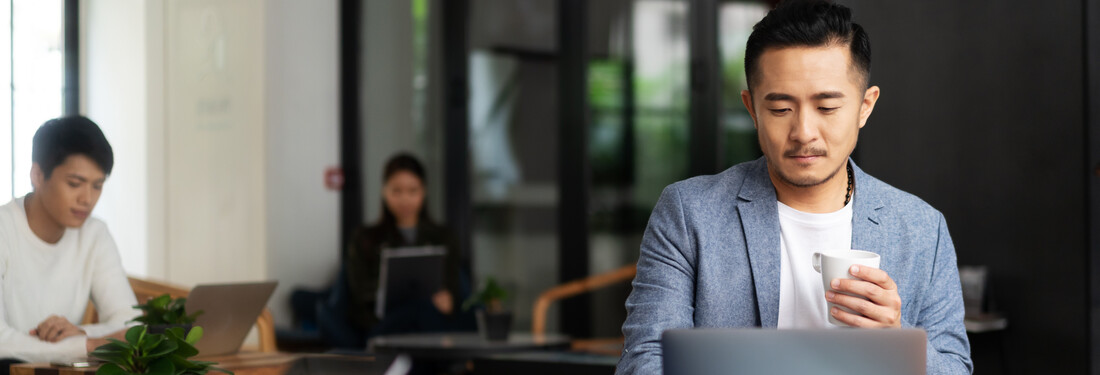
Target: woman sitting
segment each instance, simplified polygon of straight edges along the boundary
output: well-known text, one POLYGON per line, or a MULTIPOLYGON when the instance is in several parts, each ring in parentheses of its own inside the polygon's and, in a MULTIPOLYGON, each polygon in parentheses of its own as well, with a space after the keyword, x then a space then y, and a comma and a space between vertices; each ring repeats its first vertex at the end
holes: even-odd
POLYGON ((425 203, 426 188, 424 168, 412 155, 399 154, 389 160, 384 167, 383 201, 381 217, 375 224, 355 231, 344 254, 344 263, 349 291, 349 317, 353 326, 368 337, 398 333, 473 330, 475 325, 471 314, 459 312, 460 301, 461 256, 448 231, 429 218, 425 203), (383 250, 411 246, 440 246, 446 249, 444 269, 444 285, 429 297, 406 299, 387 297, 385 311, 377 311, 377 296, 380 283, 380 269, 383 250))

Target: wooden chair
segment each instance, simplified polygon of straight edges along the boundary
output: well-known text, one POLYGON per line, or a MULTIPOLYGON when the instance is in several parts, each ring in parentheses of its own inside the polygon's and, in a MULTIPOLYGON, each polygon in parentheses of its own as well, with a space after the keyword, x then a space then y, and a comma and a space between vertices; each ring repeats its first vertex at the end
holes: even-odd
MULTIPOLYGON (((606 287, 613 284, 632 281, 637 272, 636 263, 618 269, 562 284, 551 288, 541 293, 533 305, 532 334, 537 335, 545 334, 546 326, 546 317, 547 311, 553 302, 606 287)), ((573 350, 586 351, 600 354, 617 355, 621 354, 623 337, 611 339, 583 339, 573 340, 571 345, 573 350)))
MULTIPOLYGON (((129 277, 129 281, 138 302, 142 303, 150 299, 167 293, 174 298, 187 297, 190 290, 171 284, 129 277)), ((269 309, 265 307, 262 311, 256 322, 259 344, 259 351, 264 352, 277 352, 273 317, 269 309)), ((98 319, 94 304, 89 302, 82 324, 95 323, 98 319)))

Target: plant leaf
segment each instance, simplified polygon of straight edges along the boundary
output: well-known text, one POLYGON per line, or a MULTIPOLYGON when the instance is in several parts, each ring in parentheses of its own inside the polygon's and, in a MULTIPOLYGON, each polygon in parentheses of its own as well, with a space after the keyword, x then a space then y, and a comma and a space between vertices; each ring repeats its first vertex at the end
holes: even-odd
POLYGON ((170 359, 166 358, 159 358, 151 363, 148 368, 147 374, 161 374, 168 375, 176 373, 175 367, 170 359))
POLYGON ((140 343, 146 332, 146 326, 135 326, 128 329, 125 335, 126 341, 132 345, 136 347, 138 343, 140 343))
POLYGON ((108 363, 99 367, 95 374, 98 375, 129 375, 129 373, 117 365, 113 363, 108 363))
POLYGON ((123 348, 130 349, 135 349, 135 347, 129 343, 124 341, 119 340, 112 338, 107 338, 106 340, 111 344, 117 345, 123 348))
POLYGON ((172 339, 168 339, 163 341, 155 347, 147 351, 145 355, 147 357, 153 358, 157 358, 165 356, 177 350, 179 346, 175 340, 172 339))
POLYGON ((173 299, 169 294, 165 294, 149 300, 145 304, 133 306, 143 311, 143 316, 135 318, 133 321, 141 322, 147 325, 153 325, 164 324, 168 325, 179 324, 188 324, 194 322, 194 316, 188 316, 186 313, 186 298, 179 298, 173 299))
POLYGON ((165 333, 169 335, 174 338, 182 340, 184 337, 184 331, 182 327, 172 327, 167 329, 166 329, 165 333))
POLYGON ((164 335, 160 334, 151 334, 146 336, 146 339, 140 344, 139 348, 144 352, 148 352, 159 345, 166 339, 164 335))
POLYGON ((133 351, 126 348, 122 348, 106 347, 109 345, 104 345, 94 349, 90 354, 100 353, 105 354, 116 354, 132 352, 133 351))
POLYGON ((102 352, 98 350, 88 354, 91 356, 112 364, 122 364, 126 363, 133 353, 131 352, 102 352))
POLYGON ((185 340, 189 345, 195 345, 203 336, 204 332, 202 327, 198 326, 192 327, 185 340))
POLYGON ((171 298, 169 294, 164 294, 155 298, 148 303, 150 307, 161 310, 165 309, 170 302, 171 302, 171 298))
POLYGON ((132 350, 130 344, 121 341, 113 340, 118 342, 109 342, 105 344, 99 345, 99 348, 95 348, 97 349, 93 351, 118 352, 128 350, 132 350))
POLYGON ((175 365, 176 369, 181 371, 189 369, 195 367, 194 363, 179 355, 174 353, 168 356, 167 358, 172 361, 175 365))
POLYGON ((183 340, 179 340, 176 342, 179 347, 175 353, 185 358, 192 357, 199 354, 199 351, 190 344, 183 340))
POLYGON ((204 373, 209 365, 203 364, 199 362, 190 361, 184 358, 174 355, 172 355, 172 361, 176 364, 177 374, 189 374, 204 373))

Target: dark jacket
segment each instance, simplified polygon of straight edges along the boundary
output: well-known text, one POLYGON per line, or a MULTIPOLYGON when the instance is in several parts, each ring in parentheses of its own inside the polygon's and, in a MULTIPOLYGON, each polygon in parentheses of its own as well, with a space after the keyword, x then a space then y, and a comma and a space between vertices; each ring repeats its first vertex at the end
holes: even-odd
POLYGON ((417 227, 415 239, 412 243, 407 242, 395 225, 376 224, 368 227, 363 227, 353 233, 351 240, 343 255, 349 291, 349 320, 358 328, 368 330, 379 321, 375 313, 376 303, 376 295, 380 282, 380 258, 382 249, 407 246, 444 246, 447 250, 445 270, 445 287, 451 294, 454 300, 453 306, 457 310, 461 304, 458 293, 461 262, 457 247, 448 231, 444 227, 431 223, 427 220, 421 219, 417 227))

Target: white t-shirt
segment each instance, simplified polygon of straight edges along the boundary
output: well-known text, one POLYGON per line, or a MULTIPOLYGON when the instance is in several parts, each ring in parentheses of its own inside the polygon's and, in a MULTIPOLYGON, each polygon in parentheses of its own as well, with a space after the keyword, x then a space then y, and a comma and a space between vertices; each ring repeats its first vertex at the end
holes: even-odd
POLYGON ((850 249, 852 233, 853 198, 846 206, 836 212, 820 214, 801 212, 779 202, 778 211, 781 230, 781 262, 778 328, 833 328, 828 322, 827 309, 821 275, 813 269, 812 260, 814 252, 842 250, 850 249))
POLYGON ((81 228, 68 228, 56 244, 48 244, 35 235, 29 226, 24 208, 24 198, 18 198, 0 208, 0 358, 13 358, 31 362, 65 361, 86 357, 86 337, 73 336, 56 343, 49 343, 29 335, 29 331, 51 315, 63 316, 76 325, 80 323, 90 298, 95 301, 100 324, 81 326, 90 337, 100 337, 124 328, 127 322, 140 314, 140 310, 133 309, 136 299, 130 287, 115 244, 104 223, 96 218, 88 218, 81 228))

